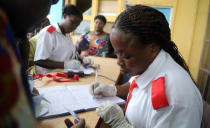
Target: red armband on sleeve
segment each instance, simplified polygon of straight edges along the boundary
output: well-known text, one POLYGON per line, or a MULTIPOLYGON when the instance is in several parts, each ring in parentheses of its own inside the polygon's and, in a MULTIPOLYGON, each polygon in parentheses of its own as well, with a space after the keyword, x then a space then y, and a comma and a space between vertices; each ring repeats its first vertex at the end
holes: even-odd
POLYGON ((51 25, 47 30, 51 35, 56 29, 55 27, 51 25))
POLYGON ((165 77, 161 77, 157 79, 152 82, 152 90, 151 97, 153 109, 156 109, 154 110, 164 107, 169 106, 165 91, 165 77))

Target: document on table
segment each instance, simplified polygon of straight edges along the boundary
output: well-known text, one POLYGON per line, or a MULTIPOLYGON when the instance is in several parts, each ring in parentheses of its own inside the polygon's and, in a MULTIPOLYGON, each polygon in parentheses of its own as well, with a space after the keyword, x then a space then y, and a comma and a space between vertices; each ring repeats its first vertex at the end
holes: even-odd
POLYGON ((80 85, 70 86, 58 85, 60 86, 56 86, 44 88, 38 88, 40 94, 50 102, 41 102, 41 103, 43 107, 48 109, 48 113, 47 113, 44 115, 39 116, 38 118, 42 119, 56 117, 60 116, 67 115, 69 114, 67 109, 66 111, 65 107, 67 107, 71 110, 76 112, 80 112, 94 110, 98 107, 98 105, 106 101, 111 101, 121 105, 125 104, 125 100, 122 99, 116 96, 114 97, 104 97, 100 99, 95 98, 95 97, 90 94, 89 89, 90 85, 80 85))

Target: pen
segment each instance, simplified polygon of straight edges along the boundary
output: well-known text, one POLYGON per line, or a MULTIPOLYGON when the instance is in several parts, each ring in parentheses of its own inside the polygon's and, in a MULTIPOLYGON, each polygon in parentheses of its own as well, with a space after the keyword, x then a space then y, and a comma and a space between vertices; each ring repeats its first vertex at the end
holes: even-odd
POLYGON ((95 79, 95 84, 97 82, 98 72, 99 67, 100 69, 100 65, 98 65, 96 66, 95 79))
POLYGON ((96 69, 95 76, 95 84, 97 81, 98 73, 98 69, 96 69))
POLYGON ((78 121, 80 121, 80 117, 73 111, 71 110, 67 107, 63 105, 63 106, 74 118, 78 121))

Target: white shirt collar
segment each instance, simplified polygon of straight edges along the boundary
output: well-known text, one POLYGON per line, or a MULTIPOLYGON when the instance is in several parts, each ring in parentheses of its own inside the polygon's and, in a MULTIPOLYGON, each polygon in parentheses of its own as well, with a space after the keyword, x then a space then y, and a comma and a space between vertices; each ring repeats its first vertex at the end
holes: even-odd
POLYGON ((56 31, 62 34, 62 33, 58 24, 59 23, 56 23, 53 25, 56 29, 56 31))
POLYGON ((163 63, 164 64, 166 60, 166 52, 163 50, 161 50, 158 54, 154 60, 143 74, 139 75, 137 79, 136 80, 137 85, 138 83, 138 87, 143 89, 144 88, 148 85, 149 85, 149 84, 160 71, 162 67, 163 63))
MULTIPOLYGON (((63 34, 58 24, 59 23, 55 23, 53 26, 55 27, 57 32, 61 33, 63 36, 63 34)), ((68 34, 65 34, 66 37, 68 34)))

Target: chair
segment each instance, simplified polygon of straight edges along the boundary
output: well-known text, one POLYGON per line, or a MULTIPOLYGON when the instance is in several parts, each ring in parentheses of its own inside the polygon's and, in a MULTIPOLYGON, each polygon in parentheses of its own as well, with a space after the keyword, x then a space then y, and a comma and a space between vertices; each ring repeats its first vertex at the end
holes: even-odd
POLYGON ((201 128, 210 128, 210 106, 207 102, 203 100, 203 115, 202 119, 201 128))

